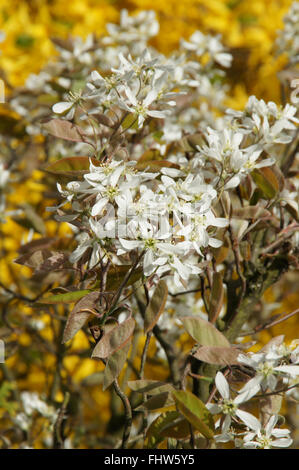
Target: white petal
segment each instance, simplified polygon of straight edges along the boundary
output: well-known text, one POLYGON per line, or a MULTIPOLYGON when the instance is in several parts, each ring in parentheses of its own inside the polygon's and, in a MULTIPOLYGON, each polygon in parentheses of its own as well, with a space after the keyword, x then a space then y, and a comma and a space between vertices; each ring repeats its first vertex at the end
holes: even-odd
POLYGON ((108 198, 100 198, 92 208, 91 215, 94 216, 99 215, 104 207, 107 203, 108 202, 108 198))
POLYGON ((151 90, 148 94, 146 98, 144 99, 143 104, 146 108, 147 107, 156 99, 158 94, 156 90, 151 90))
POLYGON ((216 374, 215 383, 217 388, 219 392, 224 399, 228 399, 230 397, 229 386, 227 381, 224 376, 221 372, 219 372, 216 374))
POLYGON ((120 238, 119 240, 122 246, 127 250, 132 250, 139 247, 140 244, 141 243, 135 240, 131 240, 123 239, 120 238))
POLYGON ((279 366, 275 367, 275 371, 283 372, 284 373, 294 376, 299 375, 299 366, 285 365, 287 366, 279 366))
POLYGON ((54 112, 58 114, 61 114, 65 112, 70 109, 73 105, 73 103, 69 102, 60 102, 53 105, 52 109, 53 111, 54 112))
POLYGON ((261 429, 261 424, 257 418, 251 414, 242 410, 238 410, 237 409, 236 414, 244 423, 247 426, 254 431, 257 432, 261 429))

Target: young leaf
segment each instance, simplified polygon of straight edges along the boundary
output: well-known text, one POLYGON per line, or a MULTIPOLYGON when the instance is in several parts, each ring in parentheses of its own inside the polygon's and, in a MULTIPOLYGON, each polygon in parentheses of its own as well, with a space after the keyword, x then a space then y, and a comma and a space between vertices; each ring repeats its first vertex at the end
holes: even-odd
POLYGON ((219 346, 230 347, 230 344, 226 337, 211 323, 207 321, 197 317, 190 316, 180 317, 180 320, 183 324, 184 327, 189 334, 195 341, 201 345, 206 346, 219 346))
POLYGON ((102 337, 93 350, 92 357, 101 358, 106 358, 117 350, 121 348, 128 342, 132 335, 135 327, 135 320, 130 317, 122 323, 112 329, 102 337))
MULTIPOLYGON (((117 266, 118 265, 111 267, 108 273, 107 278, 106 290, 111 291, 116 290, 121 284, 127 272, 131 269, 131 265, 123 265, 117 266)), ((141 278, 143 272, 142 268, 136 268, 131 275, 126 285, 128 286, 133 284, 141 278)))
POLYGON ((179 390, 181 391, 176 391, 172 394, 175 400, 178 409, 193 426, 204 436, 209 439, 212 439, 214 435, 214 423, 212 415, 200 399, 190 392, 179 390))
POLYGON ((50 134, 56 137, 76 142, 81 142, 85 140, 82 137, 84 131, 74 124, 68 121, 60 119, 53 119, 43 124, 43 128, 50 134))
POLYGON ((81 290, 66 292, 64 293, 51 295, 47 297, 38 300, 38 303, 49 304, 71 303, 75 302, 79 300, 83 297, 91 292, 91 290, 89 289, 83 289, 85 290, 81 290))
POLYGON ((263 167, 265 168, 256 169, 251 172, 251 175, 255 183, 262 192, 264 196, 268 199, 274 198, 279 190, 279 182, 275 174, 270 167, 263 167))
POLYGON ((89 171, 90 159, 95 165, 99 162, 91 156, 91 158, 84 156, 76 156, 74 157, 67 157, 63 158, 51 163, 44 167, 45 171, 56 176, 72 177, 76 177, 81 176, 89 171))
POLYGON ((103 390, 106 390, 111 384, 120 374, 125 364, 130 347, 130 341, 124 345, 124 347, 116 351, 111 355, 109 357, 107 361, 104 373, 103 390))
POLYGON ((159 318, 164 309, 166 302, 168 294, 168 290, 167 285, 164 280, 160 280, 146 309, 144 319, 144 330, 146 334, 153 329, 159 318))
MULTIPOLYGON (((174 427, 172 428, 178 427, 177 438, 185 438, 190 434, 190 430, 189 425, 185 426, 180 422, 184 421, 188 424, 186 420, 181 420, 181 414, 176 411, 168 411, 158 416, 151 424, 148 429, 146 434, 147 440, 147 448, 152 449, 156 448, 159 443, 164 440, 164 437, 169 437, 167 431, 169 426, 174 427)), ((171 433, 172 429, 170 428, 169 432, 171 433)))
POLYGON ((97 304, 99 300, 99 292, 90 292, 82 298, 77 302, 69 316, 64 330, 62 343, 64 343, 72 339, 75 334, 82 328, 90 316, 90 312, 81 311, 85 309, 90 309, 94 308, 97 304))
POLYGON ((263 217, 270 217, 271 215, 269 211, 258 205, 251 206, 249 204, 248 206, 239 208, 233 209, 232 217, 234 218, 243 219, 257 219, 263 217))
POLYGON ((240 349, 230 347, 206 346, 201 346, 196 352, 193 356, 197 359, 210 364, 226 365, 239 364, 237 359, 240 353, 240 349))
POLYGON ((142 404, 135 408, 135 410, 140 410, 140 411, 145 409, 149 411, 158 410, 156 409, 171 407, 169 406, 173 406, 174 402, 173 398, 172 397, 169 392, 163 392, 156 395, 155 395, 142 404))
POLYGON ((166 383, 154 380, 136 380, 134 381, 129 381, 128 384, 129 388, 134 391, 140 393, 146 393, 149 395, 154 395, 165 392, 172 391, 173 387, 170 383, 166 383))

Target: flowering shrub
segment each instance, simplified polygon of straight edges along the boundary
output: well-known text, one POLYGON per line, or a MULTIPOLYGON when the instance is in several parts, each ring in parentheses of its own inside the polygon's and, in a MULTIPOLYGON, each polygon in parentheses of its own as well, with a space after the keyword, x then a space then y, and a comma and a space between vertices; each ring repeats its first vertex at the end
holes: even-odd
MULTIPOLYGON (((63 358, 82 329, 85 335, 90 356, 104 365, 99 379, 104 390, 112 387, 124 406, 125 420, 107 442, 108 447, 156 447, 160 445, 181 448, 222 447, 227 445, 244 448, 290 447, 292 439, 280 413, 283 400, 297 400, 299 365, 298 339, 288 344, 280 334, 256 352, 248 352, 254 343, 241 342, 243 338, 283 321, 284 317, 269 319, 255 311, 267 289, 277 283, 284 274, 298 269, 298 129, 297 107, 290 100, 291 88, 283 83, 286 102, 282 106, 250 96, 244 110, 226 109, 225 102, 230 89, 226 74, 232 63, 232 54, 223 45, 220 36, 194 32, 188 40, 182 39, 178 50, 166 56, 148 44, 160 28, 153 11, 143 11, 133 17, 123 10, 118 24, 107 24, 107 35, 99 37, 53 39, 59 55, 38 74, 29 76, 24 88, 11 94, 9 101, 10 118, 3 139, 9 164, 3 165, 0 182, 2 219, 6 218, 5 204, 14 166, 21 163, 25 153, 31 166, 38 165, 42 144, 45 198, 40 207, 68 231, 47 236, 43 219, 26 203, 13 216, 18 223, 28 223, 41 237, 25 241, 15 262, 33 272, 26 285, 27 293, 18 293, 14 286, 2 286, 6 312, 12 302, 20 300, 46 313, 58 323, 57 374, 52 384, 50 404, 37 395, 23 392, 20 399, 23 410, 12 416, 13 424, 25 433, 21 446, 29 446, 34 413, 45 418, 50 434, 45 436, 44 445, 58 447, 76 446, 64 429, 74 392, 61 373, 63 358), (148 356, 152 341, 165 373, 163 380, 149 379, 147 374, 153 358, 148 356), (62 403, 55 409, 57 390, 63 393, 62 403), (139 354, 136 347, 143 331, 145 338, 139 354), (74 304, 67 318, 63 304, 74 304), (22 136, 23 144, 14 151, 15 140, 22 136), (187 338, 185 349, 179 346, 183 335, 187 338)), ((277 54, 288 53, 292 67, 296 60, 297 24, 290 15, 277 41, 277 54)), ((29 332, 44 344, 48 344, 38 330, 44 327, 28 319, 29 332)), ((17 326, 12 326, 4 312, 4 326, 13 331, 17 326)), ((285 72, 294 73, 287 64, 285 72)), ((9 437, 2 440, 9 447, 9 437)))

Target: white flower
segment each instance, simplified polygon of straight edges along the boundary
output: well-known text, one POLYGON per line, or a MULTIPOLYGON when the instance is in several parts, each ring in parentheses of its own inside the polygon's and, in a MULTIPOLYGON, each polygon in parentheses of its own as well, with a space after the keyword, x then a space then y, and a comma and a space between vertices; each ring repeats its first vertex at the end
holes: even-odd
POLYGON ((95 237, 91 237, 87 232, 85 232, 80 234, 78 237, 79 241, 79 245, 78 246, 71 255, 69 259, 71 263, 75 263, 81 259, 88 249, 92 249, 91 255, 89 261, 89 267, 92 268, 99 262, 101 250, 100 245, 95 237))
POLYGON ((166 111, 161 111, 149 109, 152 103, 157 99, 158 95, 158 91, 153 89, 148 94, 141 102, 128 86, 125 86, 124 89, 127 97, 130 103, 124 101, 120 101, 119 104, 122 108, 134 114, 136 114, 139 128, 142 126, 147 116, 158 118, 164 118, 168 115, 166 111))
POLYGON ((232 55, 226 52, 223 46, 220 41, 220 36, 214 37, 209 35, 205 35, 199 31, 193 33, 188 42, 184 40, 181 41, 181 44, 186 50, 194 52, 199 56, 200 56, 208 52, 212 60, 213 60, 224 67, 230 67, 232 60, 232 55))
POLYGON ((65 115, 66 119, 70 119, 69 120, 73 119, 73 118, 75 114, 76 106, 79 106, 82 102, 84 98, 81 91, 77 92, 69 92, 68 96, 67 97, 67 101, 62 101, 57 103, 52 106, 53 113, 65 115))
POLYGON ((242 354, 239 354, 238 361, 252 368, 256 371, 255 377, 248 381, 244 387, 242 388, 240 392, 248 392, 252 396, 256 394, 256 389, 265 391, 268 387, 271 391, 275 390, 277 383, 277 376, 280 375, 287 378, 294 377, 299 375, 299 365, 277 365, 277 355, 270 350, 270 352, 253 354, 251 356, 242 354))
POLYGON ((243 448, 248 448, 269 449, 273 447, 283 448, 288 447, 292 444, 293 440, 289 437, 290 431, 287 429, 283 429, 275 428, 278 419, 278 415, 272 415, 265 427, 263 428, 261 423, 256 418, 251 415, 250 419, 244 419, 245 424, 253 431, 245 434, 243 441, 243 448))
MULTIPOLYGON (((103 42, 107 44, 111 44, 115 42, 123 44, 137 42, 143 43, 151 37, 156 35, 159 30, 159 24, 156 19, 155 11, 142 11, 137 15, 133 16, 129 16, 127 9, 122 9, 120 13, 120 25, 109 23, 106 26, 108 32, 110 36, 103 39, 103 42)), ((136 49, 140 51, 140 47, 136 49)))
POLYGON ((223 434, 227 433, 231 425, 232 420, 233 416, 238 418, 244 422, 249 419, 252 415, 242 410, 239 410, 238 406, 246 401, 251 397, 247 391, 243 393, 238 394, 233 400, 230 395, 229 385, 225 377, 221 372, 217 372, 215 379, 215 384, 222 398, 217 404, 208 404, 206 405, 209 410, 212 414, 217 414, 221 413, 225 415, 222 425, 221 430, 223 434))

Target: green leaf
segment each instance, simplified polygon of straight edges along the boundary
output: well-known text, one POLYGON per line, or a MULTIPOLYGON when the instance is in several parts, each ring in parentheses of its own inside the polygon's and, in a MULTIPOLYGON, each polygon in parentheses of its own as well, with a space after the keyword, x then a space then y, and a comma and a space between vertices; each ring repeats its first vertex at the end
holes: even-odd
POLYGON ((122 123, 122 127, 124 130, 131 129, 137 130, 138 128, 138 118, 137 114, 131 113, 127 116, 126 116, 122 123))
MULTIPOLYGON (((122 265, 118 266, 113 266, 109 271, 107 277, 106 290, 111 291, 118 289, 127 273, 131 269, 131 265, 122 265)), ((134 284, 138 280, 142 277, 143 272, 142 268, 136 268, 131 275, 126 285, 127 286, 134 284)))
POLYGON ((91 292, 91 290, 87 289, 83 289, 85 290, 81 290, 66 292, 64 293, 51 295, 47 297, 38 300, 38 303, 49 304, 71 303, 78 301, 80 299, 91 292))
POLYGON ((174 401, 172 397, 169 392, 162 392, 152 397, 134 409, 136 410, 140 410, 140 411, 145 409, 149 411, 157 410, 158 409, 162 408, 166 408, 174 405, 174 401))
POLYGON ((138 165, 142 164, 146 162, 147 164, 152 161, 156 161, 159 159, 160 155, 160 154, 159 150, 155 149, 147 149, 143 154, 138 160, 138 165))
POLYGON ((251 175, 257 187, 261 190, 263 194, 267 199, 271 199, 275 197, 279 190, 279 182, 275 174, 270 167, 263 167, 265 168, 256 169, 251 172, 251 175))
POLYGON ((66 342, 73 338, 76 333, 82 328, 88 319, 92 314, 86 311, 81 310, 87 309, 91 309, 97 306, 100 296, 99 292, 90 292, 78 301, 69 316, 67 320, 66 325, 64 330, 62 343, 66 342))
POLYGON ((145 393, 149 395, 154 395, 159 394, 164 392, 168 392, 173 390, 173 388, 172 384, 168 383, 166 383, 154 380, 137 380, 133 381, 129 381, 128 384, 129 388, 134 391, 140 393, 145 393))
POLYGON ((222 278, 221 274, 218 272, 214 272, 213 277, 211 293, 210 297, 209 312, 209 321, 213 323, 215 323, 220 313, 221 309, 223 305, 224 293, 222 278))
POLYGON ((130 339, 134 331, 135 325, 135 320, 130 317, 122 323, 108 331, 100 340, 95 347, 92 354, 92 357, 99 358, 106 358, 117 350, 123 347, 130 339))
POLYGON ((230 347, 230 344, 226 337, 211 323, 207 321, 197 317, 189 316, 179 318, 186 330, 189 334, 195 341, 201 345, 206 346, 219 346, 230 347))
POLYGON ((119 375, 124 367, 130 347, 130 342, 127 342, 124 347, 116 351, 111 355, 109 357, 106 364, 104 375, 103 386, 103 390, 106 390, 119 375))
POLYGON ((168 411, 158 416, 151 424, 148 429, 146 434, 147 442, 147 448, 152 449, 156 448, 159 443, 164 440, 165 437, 173 437, 173 434, 176 433, 176 438, 183 438, 187 437, 190 433, 190 429, 188 424, 186 420, 182 419, 181 414, 176 411, 168 411), (187 430, 185 425, 187 423, 187 430), (168 433, 168 426, 170 426, 168 433), (184 424, 182 422, 182 421, 186 423, 184 424))
POLYGON ((146 309, 144 319, 144 330, 146 334, 153 329, 164 309, 166 302, 168 294, 168 290, 166 282, 162 280, 160 280, 146 309))
POLYGON ((196 429, 201 432, 202 435, 209 439, 212 439, 214 435, 214 423, 212 415, 200 399, 190 392, 186 391, 176 391, 172 393, 175 400, 178 409, 192 425, 196 429))

